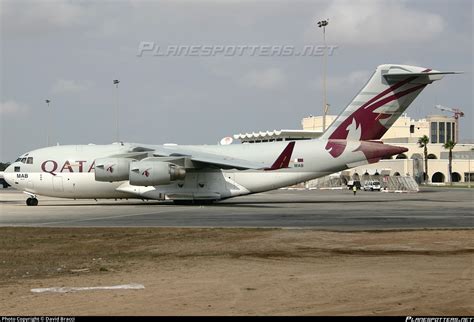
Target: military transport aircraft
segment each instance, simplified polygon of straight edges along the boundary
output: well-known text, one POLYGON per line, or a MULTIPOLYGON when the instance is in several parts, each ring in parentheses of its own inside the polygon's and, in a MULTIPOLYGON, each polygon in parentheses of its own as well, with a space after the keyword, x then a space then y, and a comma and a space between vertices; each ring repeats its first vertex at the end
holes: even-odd
POLYGON ((23 154, 3 172, 5 179, 11 186, 28 194, 27 205, 34 206, 38 205, 37 195, 70 198, 96 199, 101 198, 130 198, 172 200, 176 203, 203 203, 276 189, 324 176, 360 165, 377 162, 382 158, 406 152, 406 148, 388 145, 378 141, 388 129, 427 85, 455 72, 442 72, 414 66, 387 64, 378 66, 368 82, 353 100, 320 137, 312 140, 274 142, 254 144, 208 145, 183 146, 179 145, 150 145, 130 143, 116 143, 108 145, 73 145, 42 148, 23 154))

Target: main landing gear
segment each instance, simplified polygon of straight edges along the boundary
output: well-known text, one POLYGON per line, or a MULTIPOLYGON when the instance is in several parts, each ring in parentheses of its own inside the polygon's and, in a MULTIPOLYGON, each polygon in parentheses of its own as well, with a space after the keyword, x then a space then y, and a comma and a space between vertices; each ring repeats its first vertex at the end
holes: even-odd
POLYGON ((26 201, 27 206, 37 206, 38 204, 38 199, 33 197, 29 197, 26 201))

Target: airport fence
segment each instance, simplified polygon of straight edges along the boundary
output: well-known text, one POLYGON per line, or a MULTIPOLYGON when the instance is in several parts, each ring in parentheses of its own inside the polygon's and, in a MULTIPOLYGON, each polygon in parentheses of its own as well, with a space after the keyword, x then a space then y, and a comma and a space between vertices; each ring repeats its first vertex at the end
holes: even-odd
MULTIPOLYGON (((362 187, 365 181, 379 181, 381 184, 382 190, 390 192, 419 192, 419 186, 413 177, 409 176, 391 176, 369 175, 364 175, 360 180, 362 187)), ((343 189, 347 188, 347 183, 353 178, 343 175, 332 175, 305 182, 305 188, 310 189, 343 189)))

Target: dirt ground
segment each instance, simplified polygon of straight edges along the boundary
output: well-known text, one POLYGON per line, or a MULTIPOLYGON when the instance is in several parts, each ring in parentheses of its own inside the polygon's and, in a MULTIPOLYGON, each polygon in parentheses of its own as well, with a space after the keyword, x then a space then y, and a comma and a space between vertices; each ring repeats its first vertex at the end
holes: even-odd
POLYGON ((436 230, 357 232, 335 232, 311 230, 262 229, 132 228, 0 228, 0 315, 462 315, 474 315, 473 269, 474 265, 474 230, 436 230), (32 293, 31 288, 54 287, 88 287, 122 285, 132 283, 144 284, 145 288, 138 290, 100 290, 63 293, 32 293))

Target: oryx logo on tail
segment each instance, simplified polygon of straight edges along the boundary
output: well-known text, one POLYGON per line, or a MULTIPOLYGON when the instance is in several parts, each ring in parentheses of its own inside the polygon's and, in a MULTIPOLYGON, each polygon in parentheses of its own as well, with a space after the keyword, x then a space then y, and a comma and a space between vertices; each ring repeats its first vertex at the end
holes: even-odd
POLYGON ((432 74, 430 69, 424 69, 408 66, 393 66, 381 65, 376 71, 367 84, 351 103, 321 137, 327 139, 326 150, 335 158, 339 157, 345 150, 347 145, 347 141, 359 141, 378 140, 385 134, 388 129, 424 88, 428 84, 432 82, 429 76, 432 74), (365 98, 369 95, 373 96, 368 100, 365 98), (374 97, 374 93, 378 93, 374 97))

